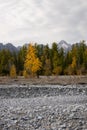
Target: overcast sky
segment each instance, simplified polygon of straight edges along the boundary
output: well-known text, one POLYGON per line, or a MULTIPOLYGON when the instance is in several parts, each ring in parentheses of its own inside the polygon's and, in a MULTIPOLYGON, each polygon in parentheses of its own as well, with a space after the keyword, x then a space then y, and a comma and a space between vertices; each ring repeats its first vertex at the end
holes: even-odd
POLYGON ((79 42, 81 40, 87 40, 87 0, 0 0, 0 42, 1 42, 5 43, 10 42, 17 46, 20 45, 24 45, 22 44, 31 42, 44 43, 52 43, 53 41, 58 42, 61 40, 64 40, 68 42, 69 43, 79 42))

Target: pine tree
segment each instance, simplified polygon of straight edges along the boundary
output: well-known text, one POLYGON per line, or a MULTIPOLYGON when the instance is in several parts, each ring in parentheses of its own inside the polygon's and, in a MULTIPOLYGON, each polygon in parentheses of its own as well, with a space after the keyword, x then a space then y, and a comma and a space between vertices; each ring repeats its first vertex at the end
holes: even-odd
POLYGON ((50 49, 48 45, 48 44, 44 46, 43 51, 43 56, 42 54, 41 59, 43 67, 42 69, 43 75, 48 75, 46 76, 51 75, 52 69, 51 58, 50 49))
POLYGON ((52 62, 53 74, 56 75, 59 73, 58 67, 59 65, 59 56, 58 47, 57 43, 54 42, 52 45, 52 62))
POLYGON ((10 51, 6 50, 1 50, 0 53, 0 74, 3 75, 8 75, 10 70, 10 65, 12 56, 11 55, 10 51))
POLYGON ((19 51, 17 55, 17 70, 19 75, 23 75, 24 67, 24 63, 27 49, 26 46, 23 46, 19 51))

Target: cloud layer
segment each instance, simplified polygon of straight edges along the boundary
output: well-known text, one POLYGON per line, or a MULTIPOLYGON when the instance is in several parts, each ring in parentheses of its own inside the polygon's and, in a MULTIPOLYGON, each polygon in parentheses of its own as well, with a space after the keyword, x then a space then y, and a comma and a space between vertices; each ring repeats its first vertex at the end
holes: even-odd
POLYGON ((51 43, 54 41, 58 42, 59 41, 63 39, 70 43, 77 42, 84 39, 85 40, 87 40, 87 25, 86 27, 87 21, 87 0, 72 0, 74 1, 66 0, 20 0, 0 0, 0 42, 11 42, 15 44, 15 45, 19 45, 23 44, 27 42, 31 42, 46 43, 51 43))

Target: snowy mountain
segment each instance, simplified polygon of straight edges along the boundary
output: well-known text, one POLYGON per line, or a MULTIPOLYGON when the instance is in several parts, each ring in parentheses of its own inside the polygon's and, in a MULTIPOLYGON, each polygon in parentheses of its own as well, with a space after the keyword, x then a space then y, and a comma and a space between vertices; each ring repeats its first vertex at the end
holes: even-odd
POLYGON ((58 47, 59 49, 63 48, 64 50, 64 52, 66 52, 71 49, 71 45, 66 42, 67 41, 62 40, 58 43, 58 47))

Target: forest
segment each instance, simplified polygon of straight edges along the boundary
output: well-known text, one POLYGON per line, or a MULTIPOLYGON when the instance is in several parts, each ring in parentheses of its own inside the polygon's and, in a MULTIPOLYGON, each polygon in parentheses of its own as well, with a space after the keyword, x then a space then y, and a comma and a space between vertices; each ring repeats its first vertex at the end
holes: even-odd
POLYGON ((87 47, 84 41, 82 41, 79 43, 73 44, 71 49, 66 52, 64 52, 63 48, 60 49, 58 48, 58 44, 56 42, 52 43, 52 47, 48 47, 50 46, 47 44, 46 45, 40 44, 32 44, 30 43, 28 47, 24 46, 17 52, 10 52, 9 50, 5 49, 1 50, 0 53, 0 76, 9 76, 13 78, 17 77, 18 76, 24 76, 25 78, 35 76, 44 75, 42 76, 59 75, 86 75, 87 73, 87 47))

